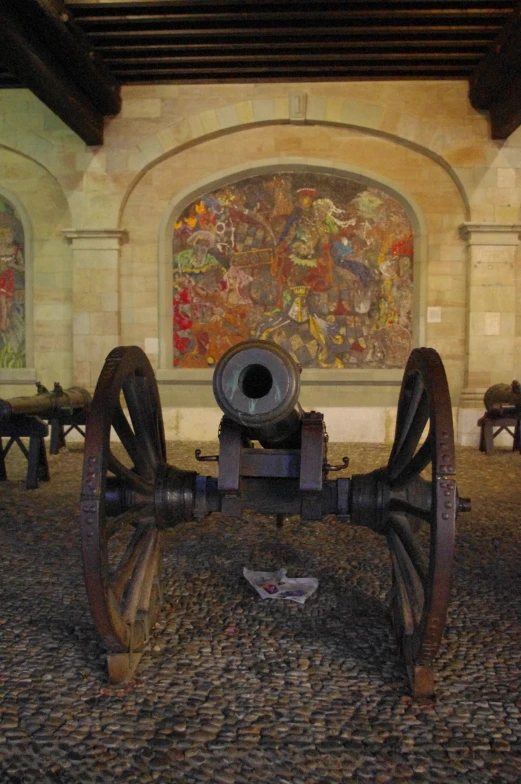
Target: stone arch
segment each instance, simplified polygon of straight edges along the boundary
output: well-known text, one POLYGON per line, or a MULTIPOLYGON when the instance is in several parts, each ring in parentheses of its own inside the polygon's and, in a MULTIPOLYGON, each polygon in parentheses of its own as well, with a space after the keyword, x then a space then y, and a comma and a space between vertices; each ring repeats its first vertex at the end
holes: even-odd
POLYGON ((171 253, 174 218, 179 216, 185 208, 203 194, 250 177, 281 172, 323 173, 343 176, 367 186, 384 190, 401 204, 413 228, 415 279, 413 313, 413 341, 416 346, 421 342, 425 329, 423 313, 425 309, 425 242, 427 226, 423 210, 414 195, 408 189, 384 176, 366 168, 318 159, 301 159, 289 156, 282 163, 280 159, 256 161, 254 166, 246 168, 243 164, 219 173, 219 177, 205 177, 183 189, 173 197, 163 215, 159 232, 159 271, 161 296, 159 303, 160 343, 161 349, 158 365, 163 369, 172 367, 171 318, 172 260, 171 253))
POLYGON ((168 348, 165 342, 169 330, 164 321, 169 312, 169 288, 164 279, 166 238, 163 221, 167 221, 176 200, 187 198, 199 187, 218 182, 225 176, 236 177, 240 169, 253 171, 262 166, 305 165, 319 164, 331 170, 358 172, 376 182, 385 183, 411 205, 416 216, 417 243, 416 258, 423 267, 417 300, 417 343, 428 342, 435 347, 443 340, 426 321, 427 305, 446 304, 451 321, 450 330, 452 370, 455 395, 461 385, 465 346, 465 304, 463 300, 466 280, 465 248, 456 229, 466 219, 467 207, 459 189, 446 171, 429 157, 403 144, 397 144, 380 135, 371 135, 342 126, 272 124, 268 135, 263 126, 245 127, 227 136, 208 137, 198 145, 187 145, 174 154, 166 155, 140 177, 127 197, 119 226, 129 232, 129 242, 121 248, 121 334, 123 342, 145 344, 147 352, 157 365, 161 354, 160 374, 168 374, 168 348), (161 323, 158 318, 157 304, 163 302, 161 323), (157 247, 162 242, 160 258, 157 247))
MULTIPOLYGON (((20 361, 12 365, 6 360, 1 363, 2 375, 7 375, 11 369, 17 371, 22 368, 32 367, 34 354, 33 349, 33 232, 31 220, 23 203, 14 192, 0 184, 0 197, 12 208, 17 221, 21 224, 23 237, 15 237, 16 244, 20 246, 20 254, 23 258, 24 271, 23 278, 23 301, 16 303, 21 309, 23 314, 20 318, 18 330, 12 334, 21 341, 14 348, 11 344, 12 338, 10 334, 11 330, 6 329, 7 342, 11 348, 11 352, 20 353, 20 361)), ((17 270, 12 271, 17 275, 17 270)))
MULTIPOLYGON (((71 215, 65 194, 54 176, 34 159, 3 147, 0 151, 0 190, 18 209, 23 221, 27 239, 26 318, 27 350, 26 368, 22 371, 12 371, 9 375, 9 384, 31 384, 37 378, 47 385, 58 379, 64 384, 71 384, 72 334, 72 273, 70 251, 61 233, 64 226, 70 225, 71 215)), ((5 397, 11 397, 16 391, 11 387, 5 397)))
MULTIPOLYGON (((176 123, 160 130, 139 143, 129 155, 128 167, 135 174, 122 198, 119 215, 121 219, 129 195, 141 179, 151 169, 170 156, 209 139, 234 133, 242 129, 291 123, 291 94, 285 97, 256 99, 229 104, 220 108, 207 110, 180 120, 176 123)), ((315 96, 308 101, 304 125, 313 125, 343 128, 381 138, 410 149, 427 157, 444 170, 454 183, 465 206, 465 219, 470 220, 470 206, 468 196, 463 182, 454 168, 444 157, 445 134, 437 133, 433 123, 403 114, 400 126, 403 131, 402 135, 398 134, 390 124, 385 111, 385 107, 342 96, 331 96, 325 100, 315 96)))

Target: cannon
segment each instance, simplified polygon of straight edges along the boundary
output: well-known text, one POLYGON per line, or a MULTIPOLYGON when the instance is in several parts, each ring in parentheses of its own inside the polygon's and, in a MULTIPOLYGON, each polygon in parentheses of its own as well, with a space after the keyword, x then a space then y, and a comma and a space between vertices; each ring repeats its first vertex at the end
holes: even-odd
POLYGON ((510 385, 502 383, 496 384, 487 389, 484 396, 484 402, 487 413, 491 416, 496 417, 521 416, 521 383, 515 379, 510 385))
POLYGON ((7 477, 5 459, 12 445, 16 443, 28 461, 26 489, 37 489, 39 480, 48 481, 50 477, 45 450, 44 439, 48 434, 49 428, 43 420, 47 420, 51 429, 50 454, 57 454, 60 448, 65 446, 65 437, 73 428, 85 436, 84 428, 91 400, 91 396, 87 390, 75 386, 64 391, 59 383, 55 383, 51 393, 41 383, 37 382, 37 394, 33 395, 0 400, 0 481, 5 481, 7 477), (22 438, 29 438, 29 449, 25 448, 22 438), (5 448, 2 444, 2 437, 10 438, 5 448))
POLYGON ((387 465, 368 473, 330 479, 328 473, 345 469, 348 459, 335 467, 327 462, 327 437, 322 413, 303 411, 299 403, 300 370, 290 355, 273 342, 251 341, 232 347, 220 360, 214 372, 213 386, 216 400, 223 411, 219 432, 219 455, 203 455, 196 449, 197 460, 218 462, 218 478, 168 465, 159 395, 152 367, 139 347, 118 347, 108 355, 93 397, 86 434, 80 512, 82 549, 87 596, 97 630, 106 647, 110 683, 124 682, 131 677, 147 643, 161 600, 161 542, 163 530, 185 521, 198 520, 215 511, 240 517, 245 509, 276 516, 279 525, 286 515, 299 515, 302 520, 317 520, 331 514, 347 524, 366 526, 386 538, 391 555, 392 585, 390 594, 391 614, 414 696, 426 699, 434 694, 434 659, 442 638, 450 592, 456 514, 470 509, 470 501, 459 498, 455 478, 455 453, 450 399, 443 364, 435 349, 415 348, 408 360, 399 397, 395 438, 387 465))

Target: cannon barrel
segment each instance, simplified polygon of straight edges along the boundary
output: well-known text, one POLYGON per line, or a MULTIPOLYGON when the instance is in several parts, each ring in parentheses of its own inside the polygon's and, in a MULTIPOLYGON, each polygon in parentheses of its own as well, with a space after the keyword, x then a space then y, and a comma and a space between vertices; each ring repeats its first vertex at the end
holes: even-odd
POLYGON ((496 384, 487 389, 484 396, 484 401, 486 409, 489 414, 498 416, 509 413, 515 413, 521 411, 521 384, 516 379, 509 385, 502 383, 496 384))
POLYGON ((77 387, 72 387, 64 391, 59 384, 55 383, 53 391, 49 392, 43 387, 37 385, 39 392, 32 396, 24 396, 7 399, 0 399, 0 422, 7 422, 18 415, 39 416, 47 419, 56 414, 76 411, 90 408, 91 396, 87 390, 77 387))
POLYGON ((300 368, 290 355, 276 344, 264 341, 247 341, 234 346, 221 357, 214 372, 213 387, 216 402, 227 417, 243 426, 251 439, 258 440, 265 448, 299 448, 301 440, 301 422, 304 413, 298 401, 300 389, 300 368))

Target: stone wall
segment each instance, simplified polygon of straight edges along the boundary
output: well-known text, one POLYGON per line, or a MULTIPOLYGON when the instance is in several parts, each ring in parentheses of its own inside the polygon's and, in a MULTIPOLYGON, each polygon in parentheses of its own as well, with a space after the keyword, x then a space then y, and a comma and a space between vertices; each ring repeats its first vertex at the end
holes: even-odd
MULTIPOLYGON (((466 82, 337 83, 125 87, 121 114, 107 121, 104 146, 90 149, 27 90, 0 91, 0 189, 18 200, 31 224, 32 240, 28 276, 32 275, 33 321, 29 325, 32 366, 22 371, 0 371, 0 396, 7 397, 36 377, 48 384, 55 380, 93 388, 107 351, 118 343, 140 345, 147 351, 157 371, 172 433, 194 433, 194 422, 214 419, 208 371, 173 371, 171 364, 171 225, 181 208, 206 189, 249 173, 307 167, 350 173, 383 186, 407 204, 415 227, 415 340, 418 345, 431 345, 441 353, 448 373, 453 404, 459 411, 460 441, 477 440, 476 414, 482 411, 481 394, 489 385, 521 376, 521 308, 519 235, 521 219, 521 130, 504 142, 491 141, 487 119, 469 107, 466 82)), ((331 376, 332 371, 319 371, 304 378, 304 404, 331 408, 337 428, 341 428, 343 405, 359 411, 356 430, 377 440, 390 439, 400 373, 331 376)), ((335 439, 335 424, 329 424, 330 435, 335 439)))

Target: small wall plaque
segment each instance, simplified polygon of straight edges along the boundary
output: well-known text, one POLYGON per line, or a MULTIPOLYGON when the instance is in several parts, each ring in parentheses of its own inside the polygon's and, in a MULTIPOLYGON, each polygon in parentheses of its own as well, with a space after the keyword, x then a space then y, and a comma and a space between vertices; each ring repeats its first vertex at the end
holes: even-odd
POLYGON ((441 307, 438 306, 434 307, 427 307, 427 323, 440 323, 442 319, 441 316, 441 307))
POLYGON ((306 119, 307 97, 307 93, 293 93, 289 95, 289 117, 292 122, 304 122, 306 119))

